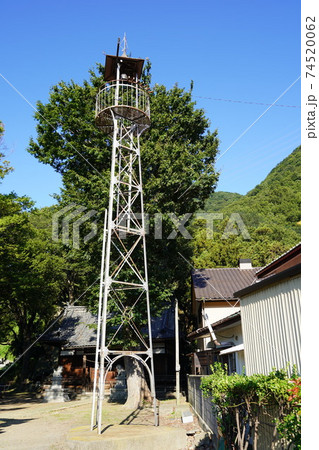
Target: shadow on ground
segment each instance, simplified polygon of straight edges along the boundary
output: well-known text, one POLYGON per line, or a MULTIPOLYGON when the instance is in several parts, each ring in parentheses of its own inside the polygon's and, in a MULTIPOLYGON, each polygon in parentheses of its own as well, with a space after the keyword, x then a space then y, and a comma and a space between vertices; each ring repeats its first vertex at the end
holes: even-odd
MULTIPOLYGON (((0 418, 0 434, 5 432, 6 431, 5 428, 12 426, 17 425, 28 422, 35 419, 20 419, 4 418, 0 418)), ((21 408, 16 408, 19 409, 23 409, 21 408)))
POLYGON ((43 403, 43 399, 42 398, 38 398, 36 394, 30 393, 14 393, 10 394, 3 394, 0 398, 0 405, 16 404, 21 403, 43 403))

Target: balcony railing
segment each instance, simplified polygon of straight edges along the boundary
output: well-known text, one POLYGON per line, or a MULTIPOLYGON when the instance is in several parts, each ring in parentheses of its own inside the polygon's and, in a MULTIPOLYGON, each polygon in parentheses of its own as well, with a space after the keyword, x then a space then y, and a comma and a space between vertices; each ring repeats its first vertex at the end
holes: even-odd
POLYGON ((96 110, 95 114, 98 125, 102 127, 110 127, 112 117, 111 110, 113 110, 114 114, 121 117, 132 121, 145 128, 149 126, 150 122, 150 111, 149 94, 136 83, 131 83, 120 80, 118 83, 114 80, 101 89, 97 95, 96 100, 96 110))

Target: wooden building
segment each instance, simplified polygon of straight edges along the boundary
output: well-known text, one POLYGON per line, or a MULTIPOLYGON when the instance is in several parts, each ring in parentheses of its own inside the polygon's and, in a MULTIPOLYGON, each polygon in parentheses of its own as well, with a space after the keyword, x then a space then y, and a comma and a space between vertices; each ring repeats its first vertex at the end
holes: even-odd
POLYGON ((211 364, 217 360, 227 364, 229 373, 233 372, 242 373, 244 364, 244 357, 243 340, 241 327, 240 298, 233 293, 237 290, 253 283, 260 268, 253 268, 249 259, 240 259, 238 267, 229 268, 196 269, 191 272, 191 292, 193 313, 197 320, 197 328, 188 335, 188 339, 196 342, 197 351, 191 354, 192 373, 200 375, 209 374, 211 364), (216 343, 212 340, 211 328, 216 336, 216 343))
MULTIPOLYGON (((64 368, 62 374, 64 387, 75 390, 82 389, 88 391, 92 390, 95 366, 96 337, 97 333, 97 316, 93 315, 85 306, 68 306, 63 316, 56 327, 51 331, 44 335, 41 342, 51 346, 58 347, 59 351, 59 359, 58 364, 64 368)), ((174 389, 175 384, 175 336, 174 305, 172 304, 165 310, 160 317, 152 318, 152 332, 156 391, 162 393, 174 389)), ((108 373, 106 381, 109 386, 115 385, 116 373, 115 367, 108 373)))

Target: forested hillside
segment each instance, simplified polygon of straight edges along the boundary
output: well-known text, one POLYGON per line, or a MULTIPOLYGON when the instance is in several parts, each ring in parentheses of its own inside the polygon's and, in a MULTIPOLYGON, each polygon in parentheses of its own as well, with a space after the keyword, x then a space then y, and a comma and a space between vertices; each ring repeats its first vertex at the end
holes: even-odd
POLYGON ((229 192, 219 191, 218 192, 214 192, 214 194, 209 197, 206 202, 203 211, 208 212, 216 212, 221 211, 229 204, 230 204, 236 200, 240 199, 242 196, 241 194, 229 192))
POLYGON ((274 168, 262 182, 244 196, 236 194, 221 192, 214 193, 206 203, 205 213, 221 213, 224 218, 214 221, 214 232, 209 232, 208 240, 206 225, 203 220, 197 220, 193 226, 193 261, 196 267, 236 266, 240 257, 252 258, 254 265, 264 265, 300 241, 301 187, 301 149, 299 146, 286 158, 274 168), (250 239, 243 237, 243 230, 247 230, 250 239))

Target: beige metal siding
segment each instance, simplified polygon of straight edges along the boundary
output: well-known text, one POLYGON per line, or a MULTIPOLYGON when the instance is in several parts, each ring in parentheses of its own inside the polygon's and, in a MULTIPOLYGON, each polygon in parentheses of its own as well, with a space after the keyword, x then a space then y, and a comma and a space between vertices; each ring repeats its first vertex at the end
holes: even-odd
POLYGON ((300 351, 301 342, 300 325, 301 305, 300 298, 301 282, 300 275, 267 287, 249 294, 241 298, 241 311, 244 343, 245 349, 245 362, 246 374, 261 373, 267 374, 275 367, 279 369, 285 368, 288 362, 292 365, 296 364, 299 372, 301 370, 300 351))

